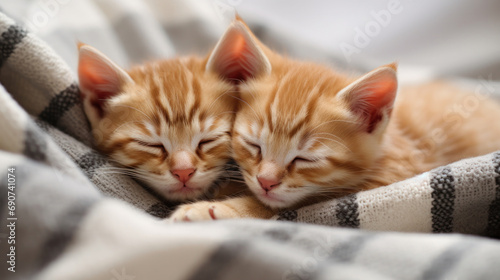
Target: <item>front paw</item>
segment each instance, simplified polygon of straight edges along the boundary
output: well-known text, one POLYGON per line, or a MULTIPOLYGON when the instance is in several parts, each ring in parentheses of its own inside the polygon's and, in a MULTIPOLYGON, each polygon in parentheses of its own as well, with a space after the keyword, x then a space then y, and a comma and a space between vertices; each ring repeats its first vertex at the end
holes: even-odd
POLYGON ((181 222, 185 221, 189 222, 194 221, 201 221, 210 220, 225 219, 238 218, 239 216, 237 212, 233 209, 225 205, 221 202, 197 202, 195 203, 182 205, 174 211, 169 220, 173 222, 181 222))

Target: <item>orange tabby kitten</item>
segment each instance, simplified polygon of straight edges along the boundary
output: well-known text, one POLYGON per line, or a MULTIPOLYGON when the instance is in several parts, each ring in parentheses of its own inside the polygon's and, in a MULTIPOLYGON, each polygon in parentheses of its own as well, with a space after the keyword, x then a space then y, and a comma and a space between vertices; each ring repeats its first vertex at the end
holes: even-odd
POLYGON ((239 90, 243 102, 235 120, 232 140, 235 159, 240 166, 247 185, 261 204, 250 196, 218 202, 201 202, 181 207, 174 215, 177 219, 194 220, 246 217, 268 218, 274 214, 276 209, 292 207, 314 201, 310 198, 339 196, 385 185, 408 178, 436 167, 469 157, 481 155, 500 149, 500 126, 494 126, 500 118, 500 105, 486 97, 462 92, 447 85, 438 83, 400 89, 399 94, 395 63, 380 67, 361 77, 352 78, 317 64, 295 61, 274 53, 260 43, 240 20, 236 20, 227 32, 223 44, 227 50, 222 60, 231 60, 247 66, 248 71, 245 75, 253 77, 240 85, 239 90), (456 109, 465 107, 472 101, 476 106, 467 112, 467 118, 456 109))
POLYGON ((203 59, 195 57, 179 58, 154 62, 135 67, 126 72, 93 47, 83 44, 79 45, 79 62, 78 73, 85 111, 92 127, 98 149, 126 168, 123 172, 134 175, 159 194, 168 199, 180 201, 197 198, 204 194, 216 179, 221 176, 225 165, 231 157, 230 137, 235 111, 235 102, 231 95, 234 90, 234 85, 224 80, 222 73, 217 71, 219 61, 210 57, 203 59))

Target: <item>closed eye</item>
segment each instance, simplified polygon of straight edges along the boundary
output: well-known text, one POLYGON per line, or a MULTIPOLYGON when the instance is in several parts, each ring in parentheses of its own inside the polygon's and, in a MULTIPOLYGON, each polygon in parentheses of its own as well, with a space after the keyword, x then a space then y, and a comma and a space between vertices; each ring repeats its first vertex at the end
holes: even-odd
POLYGON ((292 162, 295 163, 299 162, 308 163, 313 163, 318 161, 318 159, 313 159, 302 157, 295 157, 292 162))
POLYGON ((147 142, 140 140, 136 140, 137 143, 143 146, 148 147, 161 149, 165 149, 164 145, 161 143, 155 143, 147 142))
POLYGON ((198 145, 198 147, 200 150, 203 146, 204 145, 214 142, 217 139, 204 139, 200 141, 198 145))
POLYGON ((252 147, 258 151, 259 154, 261 152, 261 148, 260 145, 257 144, 249 141, 248 140, 244 140, 246 144, 252 147))

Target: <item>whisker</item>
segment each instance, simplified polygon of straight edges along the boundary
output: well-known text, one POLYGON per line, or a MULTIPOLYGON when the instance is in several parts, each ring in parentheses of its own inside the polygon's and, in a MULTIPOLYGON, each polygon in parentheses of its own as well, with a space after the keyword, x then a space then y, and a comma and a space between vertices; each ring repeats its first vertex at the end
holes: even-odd
POLYGON ((133 109, 139 112, 145 116, 147 118, 153 123, 155 123, 152 118, 142 111, 136 108, 131 106, 118 104, 119 105, 115 105, 119 107, 124 107, 128 108, 133 109))
POLYGON ((235 96, 230 96, 246 104, 253 112, 257 120, 258 118, 259 120, 259 116, 258 115, 252 106, 247 102, 240 98, 235 96))
POLYGON ((212 107, 215 103, 216 102, 223 96, 229 93, 233 93, 237 92, 232 90, 228 90, 226 91, 221 94, 213 101, 212 102, 209 106, 207 111, 211 111, 212 109, 212 107))
POLYGON ((253 92, 251 91, 247 91, 246 93, 250 94, 255 102, 256 98, 253 92))
POLYGON ((337 135, 336 135, 332 133, 322 132, 318 132, 320 133, 315 133, 311 134, 310 138, 311 137, 314 137, 316 135, 329 135, 333 137, 343 141, 343 139, 337 135))
POLYGON ((234 111, 227 111, 220 113, 214 116, 215 115, 211 115, 211 117, 215 117, 214 118, 219 116, 220 115, 229 113, 236 114, 236 112, 234 111))
POLYGON ((125 125, 127 125, 131 123, 140 123, 140 121, 129 121, 127 122, 126 122, 117 127, 113 132, 113 134, 120 128, 125 125))
POLYGON ((320 127, 329 123, 338 122, 350 123, 355 124, 362 124, 361 122, 357 122, 344 120, 330 120, 332 121, 328 121, 321 124, 312 129, 311 132, 314 131, 320 127))
POLYGON ((342 146, 347 150, 351 152, 353 151, 344 144, 337 140, 331 138, 321 137, 314 137, 314 139, 323 139, 332 141, 336 143, 337 143, 342 146))
POLYGON ((335 153, 335 151, 330 147, 323 143, 322 141, 316 140, 317 142, 321 144, 328 149, 333 153, 335 153))

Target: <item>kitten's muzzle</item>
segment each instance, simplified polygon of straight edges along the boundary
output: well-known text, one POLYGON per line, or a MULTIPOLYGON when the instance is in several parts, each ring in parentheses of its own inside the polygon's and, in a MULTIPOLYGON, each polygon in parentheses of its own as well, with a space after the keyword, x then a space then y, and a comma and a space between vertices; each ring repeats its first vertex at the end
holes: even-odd
POLYGON ((275 178, 269 178, 258 176, 257 179, 261 187, 266 193, 279 186, 281 183, 282 182, 275 178))
POLYGON ((184 184, 195 174, 196 170, 197 169, 192 168, 188 168, 186 169, 181 169, 171 170, 172 175, 178 179, 178 180, 184 184))

